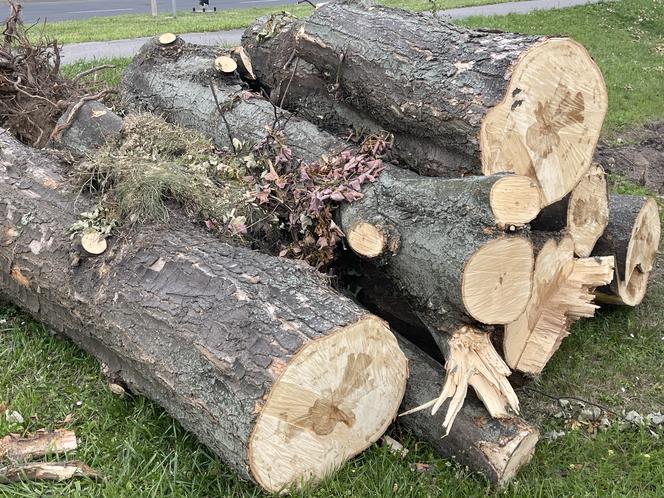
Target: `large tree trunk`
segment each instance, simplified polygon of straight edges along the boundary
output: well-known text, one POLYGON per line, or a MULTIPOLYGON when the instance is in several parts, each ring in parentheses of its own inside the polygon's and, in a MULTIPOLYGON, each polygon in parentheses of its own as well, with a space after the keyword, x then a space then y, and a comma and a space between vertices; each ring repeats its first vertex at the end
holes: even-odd
POLYGON ((393 420, 404 392, 407 373, 406 360, 385 323, 329 288, 324 277, 305 265, 222 244, 173 212, 169 227, 144 226, 126 238, 110 239, 107 250, 98 257, 85 257, 71 244, 68 231, 81 211, 91 210, 90 203, 68 187, 51 157, 31 150, 4 133, 0 137, 0 296, 21 307, 58 332, 64 333, 120 375, 134 389, 157 401, 239 473, 271 491, 319 479, 374 442, 393 420))
POLYGON ((597 242, 593 251, 593 256, 615 256, 615 275, 610 284, 597 289, 597 300, 605 303, 637 306, 645 296, 648 280, 659 245, 661 229, 658 206, 654 199, 640 196, 622 195, 609 195, 609 222, 602 236, 597 242))
POLYGON ((215 60, 224 50, 208 46, 185 44, 179 37, 172 45, 162 46, 155 38, 145 44, 124 73, 123 78, 124 93, 134 105, 164 116, 168 121, 192 128, 211 138, 218 145, 233 149, 231 136, 246 144, 254 144, 266 139, 266 127, 274 127, 276 118, 280 117, 280 123, 287 122, 284 131, 296 157, 310 161, 318 160, 322 155, 334 155, 345 148, 345 143, 329 134, 320 132, 316 126, 306 121, 284 114, 260 96, 243 89, 238 79, 217 71, 214 65, 215 60), (210 84, 213 84, 221 110, 217 106, 210 84))
MULTIPOLYGON (((589 167, 607 107, 607 93, 600 71, 582 46, 567 38, 552 38, 470 30, 449 24, 436 17, 377 6, 366 2, 343 1, 324 4, 303 21, 273 19, 252 31, 259 39, 279 37, 282 29, 293 39, 271 43, 295 47, 296 55, 316 68, 333 93, 387 130, 432 142, 436 148, 457 152, 457 161, 442 161, 437 173, 445 177, 473 173, 490 174, 508 169, 537 179, 542 189, 544 206, 565 197, 589 167)), ((258 69, 262 57, 254 65, 259 74, 273 69, 258 69)), ((288 84, 282 84, 279 92, 285 92, 288 84)), ((283 55, 273 59, 280 64, 283 55)))
MULTIPOLYGON (((517 417, 492 418, 479 400, 472 395, 467 397, 463 406, 456 417, 453 430, 445 437, 440 428, 443 424, 444 415, 440 414, 433 415, 419 411, 402 416, 398 419, 400 424, 412 432, 416 437, 425 441, 444 457, 454 458, 457 462, 483 474, 494 484, 503 485, 513 478, 519 469, 530 461, 539 437, 538 429, 517 417)), ((401 349, 409 360, 409 376, 406 393, 402 405, 402 411, 408 411, 422 405, 437 397, 443 387, 444 381, 439 378, 440 364, 411 343, 397 335, 401 349)))

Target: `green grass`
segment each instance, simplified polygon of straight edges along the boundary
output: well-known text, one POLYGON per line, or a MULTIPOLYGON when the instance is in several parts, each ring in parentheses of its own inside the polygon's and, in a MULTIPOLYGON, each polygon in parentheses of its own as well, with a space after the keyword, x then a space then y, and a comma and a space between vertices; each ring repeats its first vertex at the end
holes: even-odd
MULTIPOLYGON (((94 17, 86 20, 66 21, 45 24, 44 33, 64 44, 91 41, 103 41, 148 36, 169 32, 179 33, 216 31, 245 28, 257 17, 284 10, 296 16, 305 16, 313 10, 310 6, 292 3, 281 7, 267 7, 244 9, 232 9, 220 11, 216 14, 194 14, 190 12, 181 12, 175 20, 171 15, 163 14, 156 17, 149 15, 128 15, 108 17, 94 17)), ((499 3, 512 0, 437 0, 433 3, 429 0, 382 0, 377 3, 416 11, 441 10, 457 7, 499 3)))
POLYGON ((583 44, 597 62, 604 75, 609 95, 609 109, 604 125, 604 131, 607 138, 629 126, 638 125, 664 117, 664 2, 660 0, 625 0, 618 2, 612 2, 551 11, 543 11, 522 15, 511 15, 499 17, 475 17, 464 20, 463 24, 472 27, 481 27, 535 34, 567 35, 583 44))

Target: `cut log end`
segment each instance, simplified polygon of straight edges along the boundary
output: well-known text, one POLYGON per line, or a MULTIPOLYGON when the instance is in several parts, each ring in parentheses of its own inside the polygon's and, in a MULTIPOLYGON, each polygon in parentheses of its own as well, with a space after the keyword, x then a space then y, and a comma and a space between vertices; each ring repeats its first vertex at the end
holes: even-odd
POLYGON ((232 58, 228 56, 222 56, 217 57, 214 61, 214 65, 216 70, 225 74, 230 74, 234 73, 237 69, 237 65, 236 61, 232 58))
POLYGON ((523 423, 518 423, 512 422, 516 425, 520 425, 516 433, 506 446, 498 446, 484 443, 480 446, 495 468, 504 469, 501 475, 501 479, 497 483, 498 486, 504 486, 514 478, 519 470, 529 462, 534 454, 535 448, 539 438, 539 433, 530 426, 523 423))
POLYGON ((654 199, 650 198, 646 201, 638 215, 632 231, 627 253, 624 276, 619 276, 619 297, 625 305, 635 306, 640 304, 645 295, 649 276, 652 269, 659 243, 661 229, 657 204, 654 199))
POLYGON ((541 201, 539 189, 536 183, 528 177, 517 175, 509 175, 495 182, 490 193, 490 204, 498 226, 522 226, 533 220, 540 211, 541 201))
POLYGON ((98 232, 94 231, 90 231, 82 235, 81 240, 81 245, 86 252, 92 255, 99 255, 105 252, 107 248, 107 243, 104 236, 98 232))
POLYGON ((511 373, 508 367, 495 350, 491 342, 489 334, 469 326, 462 326, 449 336, 445 335, 446 380, 439 398, 401 414, 406 415, 431 407, 431 413, 435 415, 444 403, 450 399, 443 425, 448 434, 463 405, 469 385, 472 387, 492 417, 506 417, 519 412, 519 401, 507 378, 511 373))
POLYGON ((506 362, 513 369, 532 375, 539 375, 568 333, 572 323, 580 318, 593 316, 597 306, 593 304, 595 287, 607 284, 612 279, 614 263, 613 257, 574 259, 574 243, 570 237, 565 237, 558 243, 552 239, 545 243, 538 255, 535 267, 533 292, 525 312, 513 322, 505 326, 503 350, 506 362))
POLYGON ((162 45, 169 45, 175 42, 178 36, 173 33, 165 33, 161 35, 160 35, 158 39, 159 43, 162 45))
POLYGON ((358 222, 348 231, 347 238, 350 248, 356 253, 367 258, 375 258, 383 254, 387 246, 387 241, 384 232, 379 228, 372 224, 364 222, 358 222))
POLYGON ((480 322, 487 324, 504 324, 512 322, 523 312, 530 298, 532 285, 534 258, 532 245, 528 239, 517 237, 506 237, 493 240, 483 246, 471 256, 464 269, 462 284, 462 299, 468 314, 480 322))
POLYGON ((250 440, 249 449, 249 461, 253 476, 265 489, 276 492, 292 484, 317 481, 327 476, 351 457, 361 452, 380 437, 391 423, 405 391, 407 372, 406 360, 388 326, 381 320, 373 316, 368 316, 317 341, 310 343, 286 366, 272 365, 276 375, 280 375, 261 410, 250 440))
POLYGON ((609 215, 607 185, 604 170, 600 165, 595 164, 581 180, 570 195, 567 213, 567 230, 573 241, 575 253, 580 257, 589 257, 597 241, 603 233, 608 223, 609 215))
POLYGON ((489 174, 507 170, 536 179, 541 189, 543 207, 561 199, 575 187, 590 165, 608 103, 607 92, 601 72, 584 47, 572 40, 564 38, 549 38, 535 45, 524 54, 515 65, 504 100, 489 111, 482 122, 480 137, 483 173, 489 174))

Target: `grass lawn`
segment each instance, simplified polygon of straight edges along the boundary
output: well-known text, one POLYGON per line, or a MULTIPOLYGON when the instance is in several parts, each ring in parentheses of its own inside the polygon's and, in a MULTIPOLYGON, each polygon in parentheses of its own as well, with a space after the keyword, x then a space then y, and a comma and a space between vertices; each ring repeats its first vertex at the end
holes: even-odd
MULTIPOLYGON (((264 496, 254 485, 238 480, 230 470, 156 405, 139 396, 121 399, 111 394, 96 362, 68 341, 50 335, 46 329, 9 306, 0 305, 0 435, 63 426, 76 430, 82 444, 75 456, 102 472, 106 478, 100 482, 81 480, 55 484, 28 483, 0 487, 0 497, 70 496, 75 497, 239 497, 264 496), (25 419, 24 424, 7 424, 4 409, 18 410, 25 419)), ((391 434, 412 450, 404 460, 377 444, 345 466, 340 472, 317 488, 296 496, 332 497, 561 496, 658 496, 664 486, 664 428, 655 435, 645 428, 620 429, 617 415, 608 431, 590 434, 582 427, 573 428, 553 415, 559 410, 556 402, 532 391, 519 393, 525 418, 539 422, 542 431, 563 430, 567 433, 557 440, 541 440, 533 460, 505 491, 492 490, 483 478, 441 458, 397 428, 391 434), (418 461, 433 465, 430 473, 412 470, 418 461)), ((595 319, 580 321, 532 388, 555 397, 576 396, 598 403, 617 413, 634 409, 644 414, 664 409, 664 277, 659 269, 643 304, 635 309, 605 307, 595 319)), ((626 0, 621 2, 527 15, 466 20, 466 24, 537 33, 567 33, 586 45, 598 62, 609 85, 610 105, 607 130, 612 132, 664 116, 664 3, 660 0, 626 0)), ((612 176, 612 189, 624 193, 646 193, 643 189, 612 176)), ((128 60, 117 59, 118 68, 103 76, 114 85, 128 60)), ((65 69, 73 75, 91 65, 78 63, 65 69)))
MULTIPOLYGON (((174 20, 170 14, 162 14, 156 17, 149 15, 128 15, 108 17, 97 17, 80 21, 65 21, 54 23, 47 23, 43 32, 61 43, 73 43, 89 41, 104 41, 154 35, 169 32, 181 33, 190 32, 203 32, 235 29, 247 27, 257 17, 284 10, 296 16, 306 15, 312 11, 312 7, 285 1, 283 7, 261 7, 246 9, 232 9, 220 11, 216 14, 194 14, 190 12, 183 12, 174 20)), ((378 0, 380 4, 417 11, 438 10, 469 6, 500 3, 513 0, 378 0)))

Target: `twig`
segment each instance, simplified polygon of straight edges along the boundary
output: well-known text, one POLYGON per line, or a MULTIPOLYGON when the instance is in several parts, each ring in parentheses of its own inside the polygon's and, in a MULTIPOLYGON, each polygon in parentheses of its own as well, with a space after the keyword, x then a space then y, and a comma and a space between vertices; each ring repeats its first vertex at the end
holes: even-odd
POLYGON ((602 410, 615 416, 618 414, 602 405, 580 398, 573 396, 554 396, 538 390, 532 387, 528 387, 524 385, 520 388, 527 394, 529 390, 540 395, 556 401, 560 404, 560 400, 566 399, 573 400, 599 408, 602 410))
POLYGON ((299 60, 299 56, 296 60, 288 82, 285 91, 283 92, 279 107, 283 109, 283 106, 287 95, 294 77, 298 67, 300 59, 299 60))
POLYGON ((298 2, 296 3, 301 4, 306 3, 313 7, 314 9, 317 8, 316 4, 309 0, 298 0, 298 2))
POLYGON ((72 78, 72 82, 76 82, 80 79, 91 74, 101 70, 115 68, 116 66, 112 64, 105 64, 98 66, 82 71, 72 78))
POLYGON ((225 112, 219 102, 212 77, 210 78, 209 83, 218 112, 221 118, 225 125, 231 149, 236 153, 234 144, 233 143, 233 137, 231 129, 225 115, 225 112))

